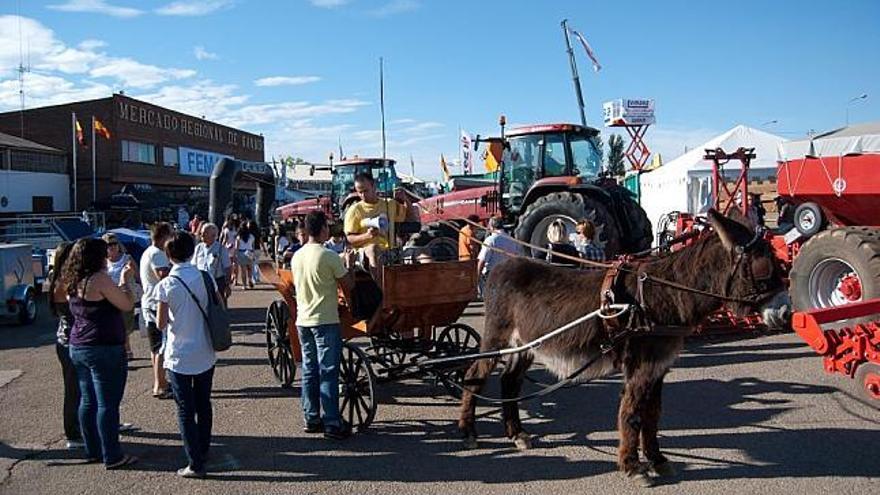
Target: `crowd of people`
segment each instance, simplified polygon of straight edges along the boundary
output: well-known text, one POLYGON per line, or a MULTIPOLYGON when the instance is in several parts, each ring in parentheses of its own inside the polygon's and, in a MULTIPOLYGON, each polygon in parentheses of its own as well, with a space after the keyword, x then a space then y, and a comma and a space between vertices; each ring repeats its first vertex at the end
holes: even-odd
MULTIPOLYGON (((323 211, 311 212, 302 220, 273 223, 265 240, 254 222, 231 215, 221 227, 195 216, 177 228, 161 221, 151 227, 151 244, 136 263, 113 233, 63 244, 56 251, 54 268, 49 278, 52 312, 58 317, 57 348, 64 384, 63 424, 69 448, 83 448, 88 462, 103 463, 108 471, 135 464, 139 459, 123 451, 119 441, 120 422, 119 408, 126 386, 129 360, 133 358, 128 337, 135 327, 143 328, 149 341, 152 369, 152 395, 158 399, 174 399, 177 406, 178 424, 187 462, 177 473, 189 478, 205 476, 211 441, 213 417, 210 399, 216 359, 206 312, 210 299, 226 303, 233 287, 252 288, 259 279, 258 261, 262 253, 293 274, 297 307, 295 323, 302 349, 302 403, 304 431, 335 439, 347 438, 352 428, 341 419, 338 408, 338 381, 342 342, 338 305, 338 288, 350 299, 353 287, 353 269, 376 275, 392 245, 389 225, 406 219, 410 206, 406 197, 380 198, 370 175, 359 175, 354 182, 360 201, 347 209, 343 222, 332 226, 323 211), (135 308, 139 305, 140 318, 135 318, 135 308)), ((459 237, 459 259, 476 259, 481 282, 505 258, 522 254, 521 245, 505 231, 501 218, 491 218, 485 228, 477 216, 471 216, 459 237)), ((575 235, 568 237, 566 224, 557 219, 548 228, 548 262, 574 266, 573 258, 604 261, 604 252, 595 242, 595 227, 588 219, 577 222, 575 235)))

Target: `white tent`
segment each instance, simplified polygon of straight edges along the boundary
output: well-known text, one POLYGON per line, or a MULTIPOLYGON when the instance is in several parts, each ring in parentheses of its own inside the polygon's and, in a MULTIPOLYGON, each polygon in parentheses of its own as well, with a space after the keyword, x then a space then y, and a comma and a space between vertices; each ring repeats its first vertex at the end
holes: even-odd
MULTIPOLYGON (((732 153, 741 147, 755 149, 756 158, 750 163, 750 179, 764 179, 777 176, 777 146, 786 139, 775 135, 742 125, 737 126, 697 147, 658 168, 640 176, 641 204, 645 210, 655 232, 661 218, 671 212, 677 211, 693 213, 705 212, 713 203, 711 188, 712 162, 704 159, 706 149, 721 149, 728 153, 732 153)), ((732 160, 724 166, 725 176, 733 180, 738 176, 741 166, 739 160, 732 160)))

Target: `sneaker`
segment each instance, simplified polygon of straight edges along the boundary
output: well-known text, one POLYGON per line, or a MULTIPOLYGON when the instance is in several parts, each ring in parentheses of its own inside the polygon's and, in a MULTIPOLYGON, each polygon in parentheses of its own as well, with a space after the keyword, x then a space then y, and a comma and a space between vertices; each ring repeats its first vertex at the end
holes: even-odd
POLYGON ((310 434, 317 433, 322 433, 324 430, 323 423, 319 421, 320 422, 314 423, 308 423, 303 427, 303 431, 310 434))
POLYGON ((80 440, 67 440, 66 443, 66 448, 69 450, 74 450, 83 449, 85 446, 84 442, 80 440))
POLYGON ((346 439, 351 436, 352 432, 351 425, 346 422, 342 422, 340 426, 336 428, 329 428, 325 429, 323 434, 324 438, 334 440, 342 440, 346 439))
POLYGON ((207 475, 205 471, 197 471, 193 470, 189 465, 185 467, 177 470, 177 475, 184 478, 190 478, 194 479, 203 478, 207 475))

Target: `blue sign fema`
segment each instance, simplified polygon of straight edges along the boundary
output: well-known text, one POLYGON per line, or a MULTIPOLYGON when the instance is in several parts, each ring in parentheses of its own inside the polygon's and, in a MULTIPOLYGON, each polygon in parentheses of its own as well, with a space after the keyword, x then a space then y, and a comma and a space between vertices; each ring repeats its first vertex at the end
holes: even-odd
POLYGON ((185 175, 210 177, 216 163, 223 158, 233 158, 232 156, 220 154, 202 150, 180 147, 179 152, 180 174, 185 175))

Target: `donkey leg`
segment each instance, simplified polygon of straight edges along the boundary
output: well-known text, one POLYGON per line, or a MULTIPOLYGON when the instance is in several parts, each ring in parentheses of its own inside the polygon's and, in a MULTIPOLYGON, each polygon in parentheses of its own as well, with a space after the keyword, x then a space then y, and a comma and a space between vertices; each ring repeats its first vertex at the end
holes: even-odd
POLYGON ((646 399, 642 415, 641 443, 643 452, 651 465, 651 469, 659 476, 669 477, 675 475, 675 469, 661 451, 659 446, 658 433, 661 410, 662 387, 664 376, 660 376, 651 387, 646 399))
POLYGON ((462 393, 462 400, 458 425, 459 430, 464 440, 465 447, 471 449, 477 446, 475 425, 476 407, 476 399, 473 395, 479 393, 482 389, 488 377, 496 365, 497 359, 480 359, 472 364, 465 375, 464 382, 464 389, 462 393))
MULTIPOLYGON (((501 377, 501 394, 503 399, 513 399, 520 394, 525 374, 533 362, 531 355, 512 356, 507 367, 501 377)), ((522 451, 531 448, 531 437, 523 430, 520 419, 518 402, 505 402, 502 407, 502 417, 507 437, 514 440, 516 447, 522 451)))
POLYGON ((653 485, 651 478, 645 473, 645 469, 639 461, 639 439, 643 421, 642 411, 646 394, 650 385, 648 378, 644 373, 640 373, 636 370, 627 370, 624 380, 624 386, 618 416, 619 445, 618 454, 618 468, 635 482, 643 486, 649 486, 653 485))

